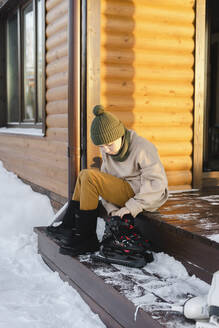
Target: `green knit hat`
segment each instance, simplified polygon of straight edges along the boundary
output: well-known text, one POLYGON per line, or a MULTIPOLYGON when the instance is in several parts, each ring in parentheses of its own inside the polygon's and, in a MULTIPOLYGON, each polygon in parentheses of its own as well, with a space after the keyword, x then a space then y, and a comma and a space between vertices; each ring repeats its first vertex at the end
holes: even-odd
POLYGON ((96 117, 93 120, 90 131, 92 141, 96 145, 108 144, 118 139, 124 135, 125 133, 125 128, 122 122, 116 117, 112 114, 108 112, 104 112, 104 108, 100 105, 96 105, 93 109, 93 113, 96 117))

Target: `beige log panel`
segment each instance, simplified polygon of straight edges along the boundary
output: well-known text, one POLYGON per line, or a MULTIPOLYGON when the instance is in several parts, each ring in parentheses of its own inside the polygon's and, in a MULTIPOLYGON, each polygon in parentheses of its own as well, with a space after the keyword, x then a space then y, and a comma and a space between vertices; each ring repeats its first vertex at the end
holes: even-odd
POLYGON ((53 75, 47 78, 46 84, 47 88, 52 88, 60 86, 65 85, 68 83, 68 73, 66 72, 60 72, 58 73, 53 75))
MULTIPOLYGON (((165 0, 165 2, 162 0, 153 0, 153 6, 161 8, 163 8, 164 4, 171 10, 175 8, 175 9, 182 10, 191 9, 191 6, 195 5, 193 0, 165 0)), ((138 3, 143 3, 144 5, 145 1, 143 0, 138 0, 138 3)))
POLYGON ((66 141, 68 136, 68 132, 66 128, 54 128, 56 127, 49 128, 48 126, 47 130, 47 134, 48 138, 51 138, 53 140, 65 142, 66 141))
POLYGON ((63 114, 53 114, 47 115, 46 123, 48 128, 52 127, 61 128, 66 128, 67 130, 68 122, 68 117, 67 113, 63 114))
POLYGON ((139 47, 140 49, 145 50, 149 49, 153 50, 157 50, 174 51, 178 53, 185 53, 188 51, 194 51, 194 42, 189 39, 185 39, 181 41, 183 42, 178 42, 176 38, 163 36, 158 36, 154 39, 153 36, 145 38, 145 35, 142 35, 141 40, 135 40, 134 35, 127 37, 127 35, 119 36, 114 34, 109 36, 103 34, 103 42, 105 43, 105 47, 110 48, 122 47, 125 49, 128 49, 134 45, 139 47))
MULTIPOLYGON (((192 128, 182 127, 171 127, 173 126, 167 127, 146 127, 145 125, 145 128, 136 126, 135 130, 137 130, 139 134, 143 136, 153 142, 160 141, 172 142, 177 141, 188 141, 186 142, 192 141, 192 138, 193 132, 192 128)), ((132 126, 127 127, 131 128, 136 125, 133 124, 132 126)))
POLYGON ((166 157, 162 156, 162 160, 163 164, 167 171, 173 171, 177 170, 184 171, 191 170, 192 166, 192 161, 191 156, 180 156, 178 157, 174 156, 170 156, 166 157))
MULTIPOLYGON (((142 36, 149 35, 151 38, 154 34, 155 29, 158 35, 163 37, 166 36, 184 37, 186 38, 193 37, 194 33, 194 27, 192 21, 188 26, 183 26, 184 24, 179 25, 175 24, 168 24, 168 22, 164 22, 153 20, 146 20, 140 22, 143 23, 138 25, 138 22, 134 21, 134 18, 128 19, 130 18, 124 19, 118 16, 113 17, 111 16, 105 15, 101 17, 101 23, 106 32, 114 33, 118 31, 122 34, 127 33, 133 33, 133 28, 135 33, 135 34, 139 34, 140 38, 142 36)), ((125 3, 120 5, 125 6, 125 3)))
POLYGON ((68 105, 68 101, 65 99, 66 100, 50 101, 47 105, 47 114, 60 114, 67 113, 68 105))
MULTIPOLYGON (((55 21, 59 19, 68 12, 68 0, 61 0, 63 1, 59 1, 59 2, 56 6, 52 8, 47 11, 46 20, 47 25, 51 24, 55 21)), ((67 21, 66 22, 67 24, 67 21)))
POLYGON ((67 41, 67 31, 65 27, 62 31, 60 31, 49 37, 48 37, 46 45, 48 50, 53 48, 57 47, 62 44, 62 43, 67 41))
POLYGON ((47 11, 51 10, 52 9, 56 6, 60 4, 60 0, 47 0, 46 3, 46 7, 47 11))
POLYGON ((45 153, 57 154, 57 152, 60 156, 64 156, 66 153, 67 143, 63 145, 63 142, 52 140, 46 139, 46 142, 42 142, 42 139, 44 140, 44 138, 39 138, 37 137, 31 136, 27 138, 17 134, 16 138, 12 135, 1 135, 0 142, 0 147, 4 147, 5 144, 9 149, 13 147, 27 151, 31 148, 32 149, 33 147, 33 152, 39 151, 42 152, 42 155, 45 156, 45 153))
MULTIPOLYGON (((60 182, 55 176, 55 174, 52 178, 47 175, 50 171, 48 167, 45 171, 41 169, 38 169, 36 165, 31 167, 32 166, 26 166, 28 165, 24 162, 18 162, 16 166, 16 170, 20 172, 21 171, 25 170, 25 177, 20 175, 20 177, 26 179, 29 181, 46 189, 54 192, 62 196, 66 197, 66 192, 61 192, 66 189, 67 181, 67 172, 66 174, 66 178, 62 181, 60 182), (34 174, 34 181, 30 180, 29 177, 33 176, 34 174)), ((14 172, 14 167, 12 163, 12 162, 7 159, 4 161, 6 162, 5 167, 9 170, 14 172)), ((56 176, 58 175, 60 170, 57 172, 56 176)))
POLYGON ((33 166, 34 166, 36 162, 39 158, 39 156, 43 156, 42 157, 37 166, 37 167, 42 169, 42 173, 47 167, 51 169, 51 174, 53 174, 52 172, 56 172, 61 169, 62 173, 60 173, 57 177, 58 181, 63 179, 63 174, 65 175, 66 168, 67 162, 67 157, 63 159, 63 156, 57 156, 54 161, 54 155, 52 154, 46 154, 38 151, 38 152, 33 153, 33 152, 29 153, 25 152, 25 149, 23 153, 18 149, 14 149, 13 153, 8 153, 7 148, 8 147, 3 147, 1 150, 3 157, 11 158, 13 160, 19 161, 23 163, 27 163, 28 167, 33 166))
POLYGON ((194 77, 194 72, 192 68, 182 67, 181 69, 179 68, 176 69, 167 67, 146 67, 138 65, 137 66, 134 62, 132 66, 122 65, 118 66, 112 64, 107 66, 105 65, 101 66, 101 79, 103 79, 107 76, 108 80, 113 79, 121 80, 125 79, 127 81, 132 80, 133 82, 139 80, 143 80, 147 77, 151 81, 167 81, 166 77, 168 74, 168 81, 178 81, 180 75, 180 82, 189 82, 189 84, 194 77))
MULTIPOLYGON (((153 67, 161 67, 161 54, 156 50, 148 51, 144 50, 139 53, 134 53, 130 48, 129 52, 128 49, 122 50, 124 49, 115 49, 117 50, 104 48, 101 53, 102 57, 102 62, 106 64, 127 64, 131 65, 133 61, 137 61, 139 65, 150 65, 153 67)), ((189 69, 193 67, 194 62, 194 58, 193 54, 182 54, 172 53, 168 51, 167 53, 162 53, 162 60, 163 64, 167 67, 174 68, 180 68, 185 67, 189 69)))
POLYGON ((55 48, 51 48, 51 50, 48 49, 47 54, 46 52, 46 57, 47 63, 50 63, 68 55, 68 47, 66 41, 66 40, 61 44, 60 44, 56 47, 55 48))
MULTIPOLYGON (((21 146, 17 147, 13 146, 13 145, 9 148, 6 141, 3 145, 0 145, 1 158, 6 168, 12 171, 16 174, 25 179, 33 183, 38 184, 43 187, 59 194, 66 197, 67 193, 67 146, 62 142, 62 149, 65 150, 63 154, 59 151, 53 152, 55 151, 49 152, 53 147, 52 143, 47 151, 41 151, 36 147, 35 149, 33 146, 32 139, 29 143, 29 150, 26 144, 23 148, 21 146), (50 179, 50 186, 47 182, 48 178, 50 179), (62 185, 61 190, 57 185, 62 185), (8 150, 10 149, 10 153, 8 150)), ((48 143, 43 142, 44 146, 48 143)), ((53 148, 57 150, 56 146, 53 148)))
POLYGON ((46 94, 46 99, 48 102, 51 101, 65 100, 67 98, 68 92, 68 86, 66 85, 62 86, 61 84, 61 86, 49 89, 48 90, 46 94))
POLYGON ((8 148, 1 148, 1 159, 7 169, 11 170, 23 178, 29 181, 39 185, 45 188, 54 192, 57 192, 58 188, 57 185, 62 185, 62 189, 60 189, 58 193, 66 197, 67 166, 67 156, 60 157, 57 159, 54 155, 48 160, 48 153, 39 153, 38 151, 38 156, 33 153, 34 150, 31 146, 31 152, 29 152, 24 148, 22 153, 21 148, 17 150, 13 149, 13 152, 8 152, 8 148), (48 180, 53 181, 53 186, 48 186, 47 182, 48 180), (44 157, 47 160, 43 160, 44 157), (38 183, 40 180, 40 184, 38 183), (16 163, 16 165, 13 164, 16 163))
POLYGON ((157 148, 167 173, 170 189, 184 189, 191 188, 192 178, 192 171, 193 112, 194 46, 194 21, 195 17, 194 0, 169 0, 165 1, 135 0, 130 1, 112 0, 101 0, 101 46, 100 50, 101 66, 100 78, 101 84, 100 99, 105 108, 114 113, 124 122, 127 127, 135 130, 142 136, 153 142, 157 148))
POLYGON ((2 160, 6 168, 14 172, 18 175, 26 180, 63 196, 67 197, 68 188, 67 183, 67 171, 68 167, 67 162, 67 86, 68 59, 67 44, 68 8, 68 0, 46 0, 46 24, 46 38, 47 36, 46 44, 47 54, 46 58, 47 62, 46 68, 47 78, 46 84, 47 88, 46 121, 47 125, 45 137, 14 135, 0 135, 0 160, 2 160))
POLYGON ((48 39, 51 35, 51 37, 56 33, 64 30, 65 29, 66 29, 68 19, 68 15, 66 12, 66 14, 57 19, 52 23, 49 24, 46 29, 46 35, 48 39))
POLYGON ((47 66, 46 73, 47 71, 47 76, 49 76, 62 72, 67 72, 68 68, 68 60, 66 56, 48 64, 47 66))
MULTIPOLYGON (((51 149, 52 147, 43 149, 35 146, 31 143, 30 147, 34 150, 31 152, 25 150, 29 147, 29 145, 25 145, 24 150, 22 153, 20 149, 20 146, 16 145, 14 145, 12 155, 15 156, 14 154, 17 154, 23 158, 31 158, 36 160, 40 158, 40 161, 44 162, 51 161, 50 165, 53 166, 57 166, 57 163, 59 163, 61 167, 59 168, 64 168, 66 165, 67 158, 66 153, 67 153, 66 148, 64 148, 62 143, 62 149, 63 147, 64 151, 58 153, 51 149)), ((1 149, 1 154, 4 153, 8 154, 7 153, 9 146, 8 144, 2 144, 0 145, 1 149)), ((54 147, 56 150, 57 148, 54 147)))
POLYGON ((107 97, 102 97, 101 102, 105 107, 109 108, 113 111, 133 111, 133 104, 135 104, 136 111, 150 111, 171 113, 177 111, 177 112, 181 111, 185 112, 186 111, 193 111, 193 99, 186 97, 175 97, 173 102, 173 97, 161 97, 157 96, 148 98, 150 97, 145 96, 139 97, 134 100, 132 97, 132 94, 130 94, 129 97, 123 97, 111 95, 107 97))
MULTIPOLYGON (((23 157, 19 158, 17 155, 16 159, 17 159, 18 168, 21 164, 25 169, 26 170, 34 175, 38 175, 45 178, 47 178, 53 180, 55 185, 56 181, 63 182, 67 182, 67 180, 66 176, 67 170, 61 169, 53 166, 49 166, 50 163, 44 163, 40 161, 37 166, 35 161, 33 161, 28 158, 23 157)), ((8 156, 11 154, 8 154, 5 156, 11 159, 15 159, 15 157, 13 156, 8 156)))
POLYGON ((132 92, 134 97, 154 96, 158 95, 159 96, 164 96, 179 97, 177 96, 186 97, 191 97, 193 94, 193 87, 192 83, 182 83, 171 81, 171 82, 167 80, 165 84, 161 81, 162 82, 150 81, 147 76, 146 80, 135 81, 135 83, 131 80, 126 82, 122 81, 105 81, 101 84, 101 88, 102 94, 107 96, 108 94, 115 95, 125 96, 132 92))
POLYGON ((191 171, 185 170, 187 171, 182 170, 184 171, 178 170, 180 171, 167 171, 167 177, 169 182, 169 186, 181 185, 182 186, 183 184, 188 185, 190 185, 192 181, 192 175, 191 171))
MULTIPOLYGON (((186 2, 181 0, 177 1, 165 1, 165 3, 161 0, 160 2, 156 0, 152 2, 147 4, 147 7, 143 6, 137 6, 133 7, 133 1, 127 1, 126 5, 124 6, 122 11, 120 10, 121 8, 118 4, 123 2, 123 0, 113 0, 108 3, 105 1, 103 1, 102 6, 102 11, 107 13, 109 15, 117 15, 130 17, 142 16, 143 19, 147 18, 151 20, 151 17, 156 18, 164 19, 164 17, 169 21, 173 21, 174 24, 181 21, 184 23, 186 20, 189 24, 194 18, 194 14, 191 10, 191 2, 190 0, 186 2), (181 6, 182 11, 177 10, 181 6)), ((138 4, 145 4, 145 0, 138 0, 138 4)))
POLYGON ((168 156, 183 156, 183 155, 187 156, 191 156, 192 154, 192 142, 186 141, 178 141, 176 142, 175 140, 171 142, 170 141, 166 142, 162 142, 158 141, 156 142, 156 146, 161 157, 168 156))
POLYGON ((157 115, 154 114, 155 112, 156 111, 152 112, 146 111, 148 112, 141 112, 139 111, 135 113, 135 122, 133 123, 133 113, 131 112, 116 112, 117 117, 122 121, 126 121, 126 125, 130 125, 134 124, 135 126, 139 127, 143 126, 152 127, 161 127, 165 126, 178 127, 176 126, 181 127, 190 125, 192 127, 193 120, 193 116, 191 112, 187 111, 188 112, 172 112, 168 115, 165 114, 167 113, 161 112, 157 112, 157 115), (159 115, 159 121, 156 116, 159 115))

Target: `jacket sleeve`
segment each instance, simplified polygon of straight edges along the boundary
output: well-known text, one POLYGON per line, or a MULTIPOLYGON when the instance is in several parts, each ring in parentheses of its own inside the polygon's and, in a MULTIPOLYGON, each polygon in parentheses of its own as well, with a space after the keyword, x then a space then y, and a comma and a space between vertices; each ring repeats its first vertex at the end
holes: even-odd
POLYGON ((151 212, 156 210, 168 199, 167 180, 166 175, 163 167, 160 161, 156 148, 155 148, 148 152, 142 149, 139 153, 137 160, 140 172, 140 189, 138 193, 136 193, 134 197, 129 199, 125 204, 128 209, 134 218, 141 212, 145 210, 151 212))

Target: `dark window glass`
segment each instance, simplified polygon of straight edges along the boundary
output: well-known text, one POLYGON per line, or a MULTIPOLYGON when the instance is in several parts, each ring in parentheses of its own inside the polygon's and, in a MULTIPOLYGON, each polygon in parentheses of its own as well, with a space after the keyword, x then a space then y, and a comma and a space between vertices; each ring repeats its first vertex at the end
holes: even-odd
POLYGON ((8 122, 19 122, 19 91, 18 87, 19 83, 18 74, 18 27, 17 14, 15 14, 8 19, 7 28, 7 88, 8 118, 8 122))
POLYGON ((17 8, 13 15, 8 16, 7 21, 7 109, 7 122, 9 126, 15 125, 39 127, 42 126, 42 119, 45 108, 45 80, 44 76, 45 72, 44 54, 45 50, 44 8, 45 4, 44 0, 32 0, 17 8))
POLYGON ((38 64, 37 69, 37 85, 38 97, 37 101, 38 107, 38 121, 40 122, 42 121, 43 105, 43 23, 42 10, 43 2, 42 0, 38 0, 38 16, 37 14, 38 20, 37 24, 38 28, 38 38, 37 42, 38 46, 37 53, 37 59, 38 64))
POLYGON ((23 40, 24 38, 23 47, 23 73, 24 79, 23 83, 24 97, 24 120, 34 120, 35 96, 36 89, 35 84, 35 65, 34 60, 35 56, 34 35, 34 22, 33 5, 31 2, 23 11, 23 40))

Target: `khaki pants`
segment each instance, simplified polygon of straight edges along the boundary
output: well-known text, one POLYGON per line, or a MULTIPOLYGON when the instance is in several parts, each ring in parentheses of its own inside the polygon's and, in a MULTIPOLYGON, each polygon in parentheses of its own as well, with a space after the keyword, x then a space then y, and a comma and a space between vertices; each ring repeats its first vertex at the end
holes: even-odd
POLYGON ((129 183, 122 179, 100 171, 96 169, 83 169, 79 174, 76 184, 73 196, 73 200, 80 201, 80 210, 91 210, 96 209, 98 205, 99 197, 100 196, 105 200, 119 207, 123 207, 127 200, 133 197, 134 193, 129 183))

